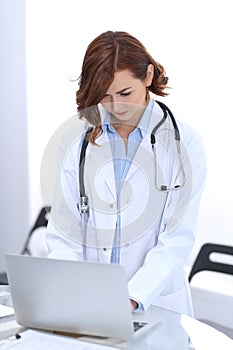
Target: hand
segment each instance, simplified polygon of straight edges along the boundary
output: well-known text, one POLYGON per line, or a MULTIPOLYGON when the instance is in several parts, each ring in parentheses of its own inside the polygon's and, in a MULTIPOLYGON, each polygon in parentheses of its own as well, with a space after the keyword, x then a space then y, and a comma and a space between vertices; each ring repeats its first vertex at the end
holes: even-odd
POLYGON ((131 312, 132 312, 138 307, 138 303, 135 301, 131 299, 130 300, 131 308, 131 312))

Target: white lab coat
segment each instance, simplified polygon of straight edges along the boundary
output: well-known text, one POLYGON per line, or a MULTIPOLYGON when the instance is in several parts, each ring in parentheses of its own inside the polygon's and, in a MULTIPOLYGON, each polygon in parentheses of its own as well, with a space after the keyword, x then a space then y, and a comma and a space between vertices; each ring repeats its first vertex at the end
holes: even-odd
MULTIPOLYGON (((200 199, 203 189, 206 174, 204 150, 200 136, 192 129, 183 123, 178 123, 181 136, 182 163, 184 167, 186 178, 185 186, 180 190, 168 193, 159 191, 155 186, 155 161, 150 142, 150 133, 154 126, 162 118, 162 111, 156 102, 154 104, 149 129, 136 153, 134 160, 129 170, 121 192, 121 264, 125 267, 128 280, 129 296, 142 303, 145 310, 152 304, 181 313, 192 315, 192 308, 187 277, 183 268, 195 241, 195 233, 200 199)), ((82 247, 83 237, 82 225, 77 208, 79 200, 78 160, 84 132, 87 127, 86 122, 78 122, 78 131, 72 130, 69 138, 64 138, 59 150, 58 173, 56 192, 47 231, 47 242, 51 257, 69 259, 83 260, 83 251, 82 247)), ((100 147, 89 144, 87 148, 84 175, 86 193, 89 199, 90 211, 87 227, 87 257, 88 261, 110 262, 111 251, 116 222, 116 195, 113 163, 108 137, 104 132, 97 140, 100 147)), ((157 133, 157 169, 158 181, 173 184, 179 181, 176 158, 172 156, 170 150, 174 141, 173 129, 167 125, 157 133)), ((105 112, 100 108, 102 119, 105 112)))

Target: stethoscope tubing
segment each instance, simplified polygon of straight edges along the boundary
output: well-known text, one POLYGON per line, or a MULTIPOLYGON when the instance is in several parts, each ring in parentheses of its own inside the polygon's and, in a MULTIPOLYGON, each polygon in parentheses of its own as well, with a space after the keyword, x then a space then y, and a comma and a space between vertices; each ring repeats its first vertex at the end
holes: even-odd
MULTIPOLYGON (((184 186, 185 180, 185 174, 183 165, 181 159, 180 139, 180 134, 179 129, 174 116, 169 108, 165 104, 160 101, 156 101, 163 111, 163 116, 161 120, 156 124, 151 133, 151 143, 153 152, 155 156, 155 163, 156 161, 156 154, 155 149, 156 139, 155 135, 158 130, 165 122, 167 120, 168 114, 172 122, 174 130, 175 138, 177 145, 177 150, 180 162, 180 168, 183 178, 183 183, 180 185, 176 185, 171 187, 164 185, 158 186, 155 179, 155 185, 157 189, 164 192, 168 192, 173 190, 177 190, 184 186)), ((86 150, 89 142, 87 138, 89 134, 93 129, 93 127, 89 127, 86 132, 83 139, 80 155, 79 166, 79 183, 80 201, 77 205, 80 214, 84 214, 88 213, 89 209, 88 202, 88 198, 85 193, 84 176, 84 171, 86 150)), ((157 171, 155 168, 155 178, 157 178, 156 173, 157 175, 157 171)))

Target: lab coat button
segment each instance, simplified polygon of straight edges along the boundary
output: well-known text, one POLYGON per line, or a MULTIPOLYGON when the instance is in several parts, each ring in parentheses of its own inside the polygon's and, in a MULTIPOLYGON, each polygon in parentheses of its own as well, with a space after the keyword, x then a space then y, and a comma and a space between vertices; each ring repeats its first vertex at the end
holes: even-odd
POLYGON ((112 202, 110 205, 110 208, 113 208, 114 206, 114 204, 112 202))
POLYGON ((129 247, 129 245, 131 244, 127 243, 126 242, 125 247, 129 247))
POLYGON ((107 251, 107 247, 106 249, 104 246, 103 251, 107 251))

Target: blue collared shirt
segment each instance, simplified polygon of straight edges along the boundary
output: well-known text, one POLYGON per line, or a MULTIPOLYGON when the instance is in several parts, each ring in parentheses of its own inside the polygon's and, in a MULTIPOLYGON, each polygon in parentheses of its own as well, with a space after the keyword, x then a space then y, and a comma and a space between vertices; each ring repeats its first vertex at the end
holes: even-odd
POLYGON ((150 120, 150 119, 154 101, 151 98, 146 109, 141 118, 136 128, 128 135, 127 149, 123 140, 114 128, 111 122, 111 115, 108 113, 103 124, 103 129, 108 135, 110 142, 114 166, 115 182, 116 187, 117 209, 117 217, 115 234, 112 251, 111 258, 112 263, 120 263, 120 242, 121 238, 120 231, 121 226, 120 203, 120 196, 122 185, 125 180, 126 176, 136 152, 143 138, 147 132, 150 120))
MULTIPOLYGON (((122 186, 134 157, 137 150, 144 136, 146 135, 150 121, 151 116, 151 112, 153 108, 153 100, 151 99, 148 104, 146 109, 141 118, 136 128, 129 134, 128 138, 127 149, 123 140, 114 128, 111 122, 111 117, 109 113, 107 115, 103 124, 103 129, 108 135, 110 142, 114 167, 115 183, 116 187, 117 209, 117 216, 115 232, 114 239, 111 256, 111 263, 120 263, 120 252, 121 230, 120 198, 120 194, 122 186)), ((134 299, 138 304, 138 308, 134 311, 144 311, 143 305, 139 301, 134 299)))

